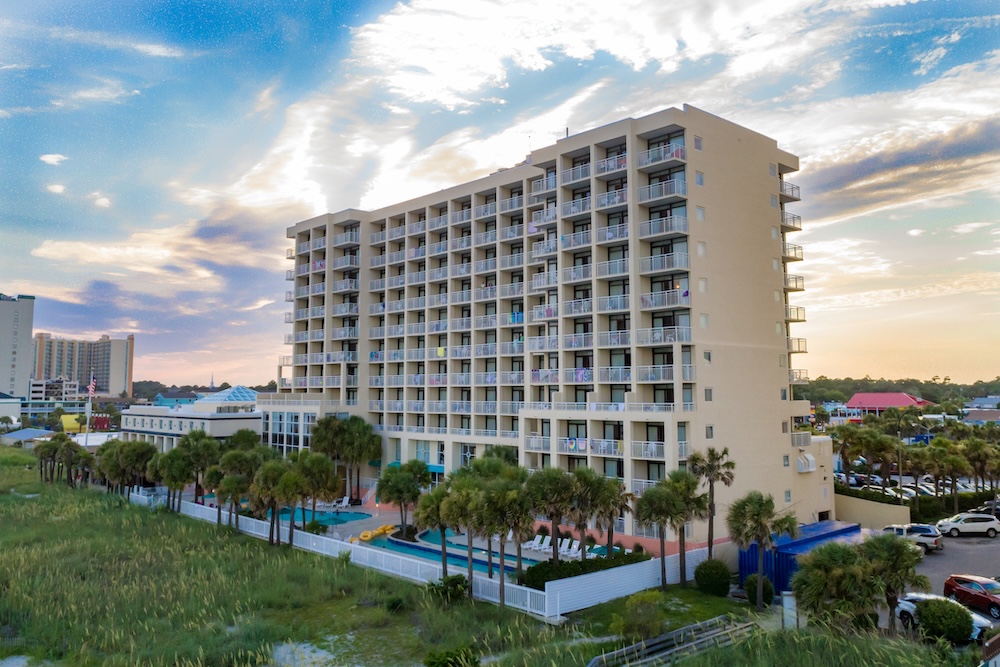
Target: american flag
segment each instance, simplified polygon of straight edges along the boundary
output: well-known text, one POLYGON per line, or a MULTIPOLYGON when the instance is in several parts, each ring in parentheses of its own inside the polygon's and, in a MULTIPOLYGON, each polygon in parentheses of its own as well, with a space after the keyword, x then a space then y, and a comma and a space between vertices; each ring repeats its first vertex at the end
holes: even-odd
POLYGON ((88 386, 88 395, 91 399, 95 397, 96 393, 96 381, 93 375, 92 376, 90 382, 88 386))

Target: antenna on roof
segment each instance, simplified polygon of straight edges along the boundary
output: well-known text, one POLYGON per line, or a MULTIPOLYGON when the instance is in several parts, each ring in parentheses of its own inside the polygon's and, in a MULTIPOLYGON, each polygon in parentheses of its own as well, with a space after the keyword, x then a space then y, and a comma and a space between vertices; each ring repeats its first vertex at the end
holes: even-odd
POLYGON ((566 138, 570 137, 569 136, 569 128, 567 127, 565 128, 566 138))

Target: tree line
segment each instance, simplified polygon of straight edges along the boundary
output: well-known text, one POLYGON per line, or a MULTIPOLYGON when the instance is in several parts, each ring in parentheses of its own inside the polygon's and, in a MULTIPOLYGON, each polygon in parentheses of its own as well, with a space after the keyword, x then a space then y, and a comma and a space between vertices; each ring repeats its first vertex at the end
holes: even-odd
POLYGON ((950 403, 959 407, 973 397, 994 396, 1000 395, 1000 375, 989 381, 979 380, 970 384, 952 383, 949 377, 940 378, 936 376, 928 380, 906 379, 893 380, 884 378, 874 379, 869 376, 860 379, 848 378, 839 379, 820 376, 795 389, 796 398, 808 400, 815 405, 828 401, 843 403, 850 399, 853 394, 859 392, 904 392, 938 404, 950 403))

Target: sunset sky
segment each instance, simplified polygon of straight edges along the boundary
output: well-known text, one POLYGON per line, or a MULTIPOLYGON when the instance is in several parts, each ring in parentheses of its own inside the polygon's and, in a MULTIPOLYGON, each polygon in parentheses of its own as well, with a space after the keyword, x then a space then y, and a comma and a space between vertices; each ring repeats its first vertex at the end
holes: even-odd
POLYGON ((353 207, 373 208, 486 175, 571 132, 688 103, 770 136, 801 159, 801 171, 788 179, 802 187, 802 201, 787 209, 802 216, 805 229, 788 240, 804 247, 806 260, 793 268, 806 278, 807 292, 792 294, 792 304, 806 306, 808 323, 793 325, 791 335, 808 338, 809 354, 795 361, 812 376, 945 377, 964 383, 1000 375, 1000 6, 996 0, 931 1, 827 0, 703 0, 688 3, 507 0, 299 1, 0 0, 0 293, 36 295, 35 330, 75 337, 136 335, 136 378, 175 383, 264 383, 276 377, 285 326, 286 227, 312 215, 353 207))

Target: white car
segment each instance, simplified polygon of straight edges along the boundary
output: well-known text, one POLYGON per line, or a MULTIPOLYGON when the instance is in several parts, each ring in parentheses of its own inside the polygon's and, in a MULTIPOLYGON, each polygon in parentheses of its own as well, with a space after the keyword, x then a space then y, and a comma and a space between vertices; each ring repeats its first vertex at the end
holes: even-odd
POLYGON ((912 592, 900 598, 896 608, 896 616, 904 628, 908 629, 918 627, 917 602, 923 600, 940 599, 951 603, 968 612, 972 616, 973 626, 970 641, 977 642, 981 641, 984 634, 992 628, 992 621, 984 616, 967 609, 958 602, 942 596, 929 593, 912 592))
POLYGON ((953 537, 965 534, 978 534, 993 538, 1000 532, 1000 520, 990 515, 962 513, 938 521, 936 526, 941 533, 953 537))

